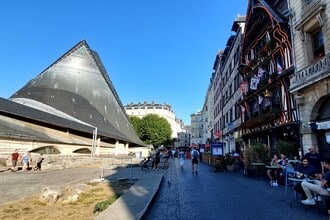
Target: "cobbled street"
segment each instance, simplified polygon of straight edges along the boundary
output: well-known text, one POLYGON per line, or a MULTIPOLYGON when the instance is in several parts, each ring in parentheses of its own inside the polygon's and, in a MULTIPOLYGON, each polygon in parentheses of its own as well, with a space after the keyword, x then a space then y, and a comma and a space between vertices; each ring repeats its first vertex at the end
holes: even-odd
POLYGON ((193 175, 191 171, 191 160, 186 160, 183 170, 180 167, 177 159, 170 159, 170 168, 164 172, 164 179, 161 188, 153 204, 144 218, 146 220, 171 220, 175 219, 182 220, 188 219, 201 220, 219 220, 224 219, 257 220, 261 220, 265 219, 270 220, 295 220, 316 219, 325 220, 329 217, 323 213, 319 213, 315 207, 304 207, 298 203, 293 203, 293 207, 290 209, 290 203, 294 198, 294 191, 290 188, 286 194, 284 186, 274 187, 269 186, 265 179, 257 179, 245 177, 243 173, 227 172, 212 172, 211 166, 199 163, 199 175, 193 175))

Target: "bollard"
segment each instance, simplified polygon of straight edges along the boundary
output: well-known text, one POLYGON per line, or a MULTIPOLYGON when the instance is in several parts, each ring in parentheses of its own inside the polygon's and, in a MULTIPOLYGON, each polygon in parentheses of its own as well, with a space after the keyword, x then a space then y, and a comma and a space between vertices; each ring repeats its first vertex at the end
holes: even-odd
POLYGON ((130 180, 132 180, 132 159, 131 157, 130 168, 130 180))
POLYGON ((104 167, 101 168, 100 178, 103 182, 104 179, 104 167))

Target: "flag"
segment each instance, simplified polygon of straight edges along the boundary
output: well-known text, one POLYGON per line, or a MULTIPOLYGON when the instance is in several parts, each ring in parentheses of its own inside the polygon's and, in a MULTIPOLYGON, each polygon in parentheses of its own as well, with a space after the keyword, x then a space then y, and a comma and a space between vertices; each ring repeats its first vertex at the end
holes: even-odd
POLYGON ((270 42, 270 35, 268 31, 267 30, 266 38, 266 42, 270 42))
POLYGON ((259 106, 263 101, 263 97, 259 95, 258 96, 258 100, 259 106))
POLYGON ((245 107, 241 105, 239 105, 242 113, 246 112, 245 111, 245 107))
POLYGON ((216 132, 215 131, 215 136, 219 137, 222 136, 222 131, 221 130, 216 132))
POLYGON ((277 73, 280 74, 281 74, 282 70, 282 66, 278 63, 277 64, 277 73))
POLYGON ((277 74, 281 74, 283 69, 281 64, 281 60, 278 56, 277 61, 277 74))
POLYGON ((281 93, 282 109, 282 114, 281 119, 282 117, 282 123, 287 123, 288 121, 288 105, 286 91, 284 86, 282 83, 281 88, 281 93))
POLYGON ((259 66, 258 73, 258 77, 261 78, 266 71, 260 67, 259 66))
POLYGON ((244 103, 245 107, 245 112, 246 112, 248 117, 251 117, 249 104, 246 102, 244 103))
POLYGON ((259 84, 260 78, 258 77, 252 77, 251 80, 250 85, 250 89, 255 90, 257 90, 258 82, 259 84))

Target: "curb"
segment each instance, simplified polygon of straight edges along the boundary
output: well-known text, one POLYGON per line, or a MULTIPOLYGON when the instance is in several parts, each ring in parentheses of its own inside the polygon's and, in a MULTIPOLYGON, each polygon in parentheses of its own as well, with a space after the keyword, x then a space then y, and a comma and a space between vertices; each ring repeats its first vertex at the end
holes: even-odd
POLYGON ((149 174, 144 176, 140 179, 125 193, 119 198, 109 207, 95 218, 97 220, 106 220, 110 219, 123 220, 140 220, 145 214, 159 189, 163 179, 163 174, 149 174))

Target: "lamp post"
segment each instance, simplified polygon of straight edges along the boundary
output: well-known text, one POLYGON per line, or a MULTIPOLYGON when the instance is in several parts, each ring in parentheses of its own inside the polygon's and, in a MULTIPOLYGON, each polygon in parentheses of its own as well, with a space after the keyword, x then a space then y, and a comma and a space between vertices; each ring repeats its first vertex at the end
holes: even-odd
POLYGON ((94 127, 92 141, 92 157, 96 156, 95 155, 96 148, 97 142, 97 127, 94 127))

